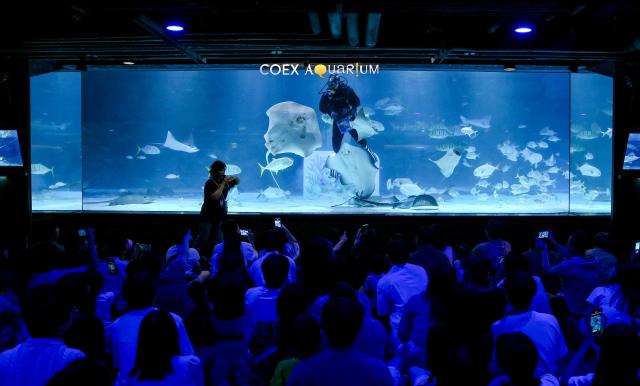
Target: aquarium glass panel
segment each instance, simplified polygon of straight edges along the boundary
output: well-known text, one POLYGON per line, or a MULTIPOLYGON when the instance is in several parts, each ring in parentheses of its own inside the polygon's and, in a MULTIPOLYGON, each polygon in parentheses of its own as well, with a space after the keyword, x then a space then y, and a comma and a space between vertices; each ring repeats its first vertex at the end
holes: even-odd
MULTIPOLYGON (((376 73, 344 74, 338 77, 301 72, 297 75, 264 74, 256 68, 200 70, 88 71, 82 76, 82 158, 75 158, 75 171, 82 174, 82 209, 91 211, 198 212, 203 199, 203 188, 212 161, 221 160, 227 164, 226 174, 240 177, 240 184, 229 193, 229 210, 233 213, 368 213, 399 214, 460 213, 473 214, 496 213, 610 213, 612 80, 600 75, 557 72, 424 71, 380 68, 376 73)), ((47 185, 40 189, 51 195, 68 186, 52 189, 47 185)), ((46 170, 55 165, 41 161, 46 170)))
POLYGON ((31 103, 31 159, 32 209, 48 211, 82 210, 82 177, 81 114, 81 72, 56 72, 31 77, 30 93, 31 103))
POLYGON ((576 213, 611 212, 611 186, 613 155, 612 135, 613 83, 611 78, 596 74, 572 74, 571 81, 571 116, 569 152, 571 165, 569 174, 570 192, 570 211, 576 213))

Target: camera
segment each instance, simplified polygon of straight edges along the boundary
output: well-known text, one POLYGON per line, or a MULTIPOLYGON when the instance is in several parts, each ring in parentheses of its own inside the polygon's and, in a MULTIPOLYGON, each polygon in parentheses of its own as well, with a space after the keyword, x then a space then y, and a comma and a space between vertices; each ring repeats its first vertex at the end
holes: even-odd
POLYGON ((229 187, 232 188, 238 185, 239 183, 239 178, 235 176, 225 176, 226 180, 229 187))
POLYGON ((542 231, 538 233, 538 238, 543 239, 545 239, 549 237, 549 231, 542 231))

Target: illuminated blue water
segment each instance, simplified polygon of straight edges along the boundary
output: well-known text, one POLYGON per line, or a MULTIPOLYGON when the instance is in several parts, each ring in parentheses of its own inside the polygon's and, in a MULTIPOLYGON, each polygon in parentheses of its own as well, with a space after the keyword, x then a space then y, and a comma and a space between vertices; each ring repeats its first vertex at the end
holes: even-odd
POLYGON ((314 76, 264 76, 256 69, 181 71, 98 71, 46 74, 32 78, 32 164, 40 164, 54 171, 32 176, 34 210, 69 210, 185 212, 199 211, 208 166, 216 159, 224 160, 242 181, 230 197, 230 211, 241 213, 610 213, 612 79, 595 74, 572 74, 565 72, 514 72, 381 70, 378 74, 344 77, 361 100, 363 128, 376 127, 367 144, 380 160, 377 170, 350 136, 345 134, 343 149, 353 149, 350 154, 335 158, 333 174, 327 166, 327 157, 333 157, 331 120, 319 112, 320 91, 327 80, 314 76), (283 151, 267 155, 267 140, 284 136, 289 146, 283 151), (437 199, 438 207, 410 207, 413 197, 427 194, 437 199), (287 157, 283 171, 261 173, 260 165, 287 157), (372 191, 363 197, 377 205, 352 199, 365 185, 372 191), (276 104, 290 101, 284 113, 265 113, 276 104), (407 205, 387 205, 390 198, 407 205), (265 140, 269 126, 277 126, 265 140), (176 141, 166 142, 169 131, 176 141))

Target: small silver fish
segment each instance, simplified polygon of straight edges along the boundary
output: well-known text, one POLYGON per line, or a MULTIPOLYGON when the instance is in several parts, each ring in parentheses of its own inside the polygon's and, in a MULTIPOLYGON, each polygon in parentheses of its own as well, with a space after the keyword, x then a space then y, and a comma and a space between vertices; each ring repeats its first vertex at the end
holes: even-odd
POLYGON ((141 153, 141 152, 147 155, 155 155, 160 154, 160 150, 158 147, 151 145, 146 145, 143 147, 138 146, 137 154, 141 153))
POLYGON ((225 174, 230 176, 237 175, 242 173, 242 171, 240 167, 234 164, 227 164, 225 174))
POLYGON ((276 173, 285 169, 293 165, 294 161, 288 157, 274 159, 265 166, 262 166, 259 162, 258 165, 260 168, 260 175, 262 176, 265 170, 276 173))

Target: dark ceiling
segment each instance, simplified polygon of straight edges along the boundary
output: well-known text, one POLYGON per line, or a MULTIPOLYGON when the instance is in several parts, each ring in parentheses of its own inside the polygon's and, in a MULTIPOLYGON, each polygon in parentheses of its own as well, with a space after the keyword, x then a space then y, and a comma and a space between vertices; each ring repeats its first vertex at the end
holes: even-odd
POLYGON ((505 60, 541 64, 569 63, 576 60, 586 64, 635 57, 640 49, 640 1, 507 1, 499 2, 475 1, 303 1, 299 0, 159 1, 118 0, 104 1, 68 1, 41 3, 25 0, 0 14, 1 53, 7 56, 56 61, 62 64, 70 64, 80 60, 90 64, 118 64, 125 60, 151 64, 227 63, 252 63, 265 61, 306 60, 340 61, 345 59, 374 60, 381 62, 437 63, 499 63, 505 60), (166 35, 162 28, 172 16, 185 22, 186 32, 180 35, 166 35), (530 36, 515 36, 511 29, 520 21, 530 22, 536 30, 530 36), (368 22, 379 15, 379 30, 367 36, 367 30, 376 25, 368 22), (334 27, 341 27, 332 34, 330 27, 330 15, 334 16, 334 27))

